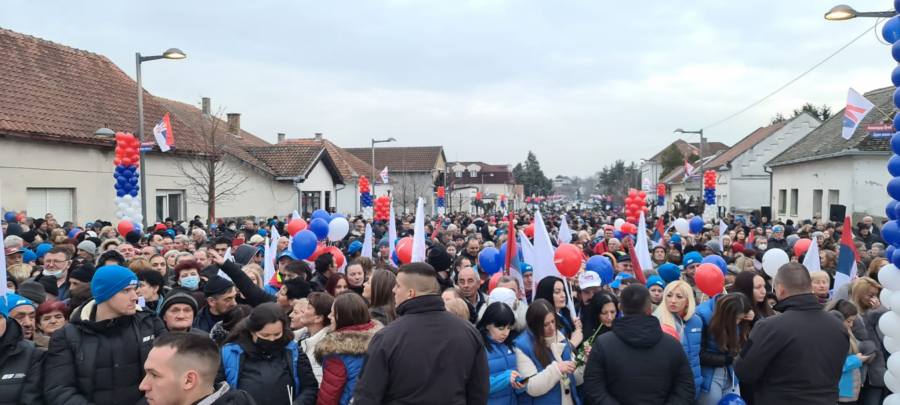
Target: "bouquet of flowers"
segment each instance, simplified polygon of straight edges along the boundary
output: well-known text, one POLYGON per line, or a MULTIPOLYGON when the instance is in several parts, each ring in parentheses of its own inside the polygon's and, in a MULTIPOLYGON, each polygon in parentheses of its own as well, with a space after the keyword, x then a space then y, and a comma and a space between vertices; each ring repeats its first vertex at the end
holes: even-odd
POLYGON ((601 329, 599 326, 591 337, 587 339, 577 351, 575 355, 576 368, 584 366, 588 357, 586 351, 587 348, 592 346, 593 342, 599 333, 601 329))

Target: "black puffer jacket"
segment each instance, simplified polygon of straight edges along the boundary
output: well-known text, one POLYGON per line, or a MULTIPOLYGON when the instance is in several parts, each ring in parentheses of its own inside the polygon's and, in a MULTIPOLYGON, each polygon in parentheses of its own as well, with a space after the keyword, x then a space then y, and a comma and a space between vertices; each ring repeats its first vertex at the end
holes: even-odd
POLYGON ((612 333, 606 333, 595 339, 586 366, 583 386, 586 404, 693 404, 695 390, 694 377, 688 360, 680 342, 676 339, 663 333, 658 319, 650 315, 641 314, 622 317, 613 322, 612 333))
POLYGON ((774 307, 781 314, 763 319, 756 323, 734 364, 734 371, 738 380, 742 383, 754 384, 756 404, 833 404, 837 402, 842 372, 849 348, 849 335, 842 322, 822 310, 814 294, 808 293, 785 298, 774 307))
POLYGON ((41 366, 45 351, 37 349, 33 342, 24 340, 21 328, 16 321, 6 320, 6 332, 0 338, 0 376, 4 376, 0 381, 0 405, 18 405, 45 404, 42 389, 42 373, 41 366))
POLYGON ((325 289, 328 281, 328 277, 324 276, 324 274, 317 272, 313 277, 310 283, 310 286, 313 292, 326 292, 325 289))
POLYGON ((227 383, 223 382, 216 385, 216 391, 201 400, 196 404, 209 405, 255 405, 257 404, 248 393, 230 386, 227 383))
POLYGON ((145 375, 143 365, 156 337, 166 333, 165 324, 151 312, 138 310, 133 316, 125 316, 101 322, 95 322, 96 306, 93 300, 75 310, 69 323, 53 334, 44 362, 44 387, 47 403, 55 405, 92 403, 133 405, 144 397, 138 386, 145 375))
POLYGON ((257 285, 246 275, 238 264, 227 260, 220 268, 232 281, 235 285, 242 296, 237 297, 238 304, 245 304, 254 307, 267 302, 276 302, 276 296, 267 293, 257 285))

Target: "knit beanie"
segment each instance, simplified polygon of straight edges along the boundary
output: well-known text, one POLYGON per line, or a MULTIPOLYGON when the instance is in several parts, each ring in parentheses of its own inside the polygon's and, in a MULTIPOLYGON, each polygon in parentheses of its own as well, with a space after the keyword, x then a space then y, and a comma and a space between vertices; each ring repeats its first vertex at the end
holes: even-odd
POLYGON ((72 271, 70 273, 68 278, 73 279, 80 281, 84 283, 89 283, 92 279, 95 272, 94 266, 89 263, 86 263, 82 265, 77 267, 72 271))
POLYGON ((59 296, 59 291, 57 283, 56 278, 52 277, 40 276, 36 281, 42 285, 45 293, 55 296, 59 296))
POLYGON ((127 268, 119 265, 107 265, 97 269, 92 279, 91 288, 96 304, 101 304, 125 288, 131 285, 138 286, 138 280, 135 274, 127 268))
POLYGON ((43 243, 39 245, 38 245, 36 249, 36 253, 39 258, 43 258, 47 251, 48 251, 53 248, 52 244, 48 243, 43 243))
POLYGON ((681 275, 681 271, 679 267, 672 263, 667 263, 660 265, 657 269, 659 276, 664 282, 669 283, 680 279, 681 275))
POLYGON ((646 287, 648 288, 654 285, 657 285, 665 289, 666 285, 666 284, 663 279, 659 276, 653 275, 655 276, 650 276, 647 280, 646 287))
POLYGON ((26 281, 19 286, 16 291, 18 295, 28 299, 39 304, 43 303, 46 299, 45 293, 45 289, 42 284, 34 281, 26 281))
POLYGON ((22 262, 25 263, 35 262, 37 260, 37 256, 32 250, 25 248, 21 248, 22 254, 23 252, 22 262))
POLYGON ((25 305, 29 305, 35 307, 34 303, 28 299, 19 295, 15 294, 7 294, 6 298, 7 302, 7 312, 19 306, 25 305))
POLYGON ((133 245, 135 245, 139 243, 141 239, 141 235, 139 232, 133 231, 132 232, 128 232, 125 236, 125 240, 129 243, 133 245))
POLYGON ((699 253, 695 251, 688 253, 684 256, 682 266, 683 268, 687 268, 690 265, 696 263, 702 263, 704 257, 699 253))
POLYGON ((124 256, 118 251, 113 249, 109 249, 102 253, 97 260, 97 264, 102 266, 106 261, 112 259, 117 261, 120 266, 124 266, 126 263, 124 256))
POLYGON ((234 286, 233 282, 223 277, 215 276, 209 279, 206 283, 203 290, 204 296, 208 298, 209 297, 223 293, 233 288, 234 286))
POLYGON ((4 318, 8 318, 8 314, 7 297, 0 297, 0 313, 4 318))
POLYGON ((453 263, 453 259, 441 246, 434 246, 428 250, 427 257, 427 263, 431 265, 436 272, 449 270, 453 263))
POLYGON ((175 304, 186 304, 190 306, 195 314, 198 312, 198 305, 196 300, 188 289, 181 287, 173 287, 165 297, 159 309, 159 314, 165 314, 168 308, 175 304))

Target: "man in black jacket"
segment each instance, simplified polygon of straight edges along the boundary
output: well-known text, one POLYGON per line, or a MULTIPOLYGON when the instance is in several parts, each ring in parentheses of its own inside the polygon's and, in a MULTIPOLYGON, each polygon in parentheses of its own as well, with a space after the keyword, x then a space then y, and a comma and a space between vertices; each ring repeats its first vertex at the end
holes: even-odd
POLYGON ((584 375, 585 404, 693 404, 695 389, 694 378, 689 362, 679 341, 663 333, 658 319, 651 315, 651 303, 649 291, 644 285, 632 284, 621 290, 619 307, 624 316, 613 321, 612 331, 596 338, 590 350, 584 375))
POLYGON ((91 288, 94 299, 73 311, 70 322, 61 329, 53 333, 44 362, 44 391, 48 404, 56 405, 80 403, 113 404, 134 404, 144 397, 138 386, 145 375, 143 366, 155 338, 166 333, 166 328, 162 321, 149 311, 141 311, 137 304, 137 277, 127 268, 116 265, 108 265, 98 269, 92 279, 91 288))
POLYGON ((757 404, 833 404, 837 402, 842 371, 849 348, 849 334, 841 322, 822 310, 815 295, 811 293, 811 281, 808 270, 799 263, 789 263, 779 268, 773 283, 779 302, 774 309, 781 314, 763 319, 755 324, 747 341, 734 363, 734 372, 741 383, 755 384, 755 399, 757 404))
POLYGON ((482 338, 470 323, 446 310, 441 296, 434 269, 428 263, 409 263, 400 267, 394 292, 399 318, 375 334, 370 343, 359 373, 353 397, 355 405, 384 404, 484 404, 488 402, 490 387, 490 374, 482 338))
POLYGON ((149 403, 156 405, 188 405, 195 404, 216 405, 247 405, 256 404, 248 393, 230 386, 224 382, 216 386, 215 381, 221 360, 221 355, 216 344, 208 337, 193 333, 170 333, 156 339, 144 365, 146 375, 140 386, 149 403))
POLYGON ((324 253, 315 258, 315 266, 316 272, 311 281, 310 282, 313 292, 325 292, 325 287, 329 278, 337 271, 336 261, 334 257, 331 253, 324 253))
POLYGON ((40 404, 44 403, 42 388, 42 373, 41 366, 45 351, 37 349, 33 342, 25 339, 21 328, 16 321, 8 319, 7 300, 24 299, 16 295, 10 294, 5 297, 0 297, 0 376, 4 376, 0 384, 0 404, 5 405, 30 404, 40 404))
POLYGON ((237 305, 236 299, 237 291, 234 284, 226 278, 217 276, 212 276, 206 283, 203 289, 203 293, 208 305, 200 309, 195 318, 193 325, 194 330, 209 332, 216 323, 222 320, 222 316, 231 308, 237 305))

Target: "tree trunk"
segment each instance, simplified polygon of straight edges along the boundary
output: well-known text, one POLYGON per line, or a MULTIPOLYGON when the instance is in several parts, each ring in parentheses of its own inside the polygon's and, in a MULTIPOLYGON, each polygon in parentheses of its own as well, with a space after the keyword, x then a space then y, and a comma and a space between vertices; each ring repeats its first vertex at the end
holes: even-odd
POLYGON ((215 220, 215 197, 216 189, 215 168, 216 162, 211 158, 208 165, 209 179, 208 202, 208 216, 212 224, 215 220))

